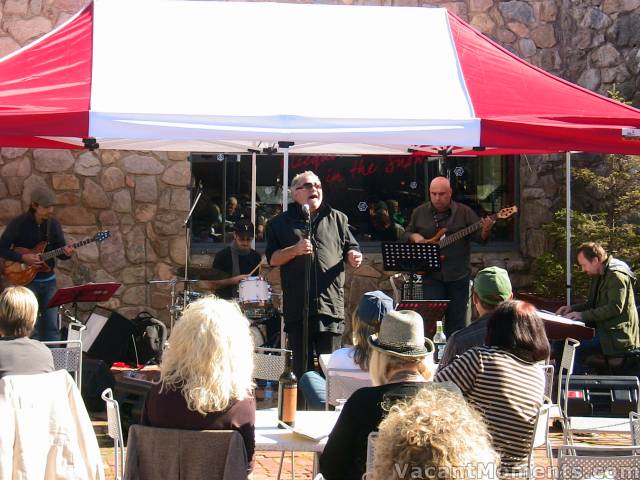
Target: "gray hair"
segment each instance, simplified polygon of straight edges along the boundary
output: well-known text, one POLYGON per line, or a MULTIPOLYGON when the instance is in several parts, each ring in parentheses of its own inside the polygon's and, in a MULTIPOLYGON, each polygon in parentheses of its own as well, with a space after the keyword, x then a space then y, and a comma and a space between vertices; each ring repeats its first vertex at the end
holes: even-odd
POLYGON ((318 176, 312 171, 308 170, 295 175, 293 178, 290 185, 290 191, 292 192, 303 182, 301 181, 304 176, 310 175, 314 176, 318 183, 322 183, 321 182, 318 176))

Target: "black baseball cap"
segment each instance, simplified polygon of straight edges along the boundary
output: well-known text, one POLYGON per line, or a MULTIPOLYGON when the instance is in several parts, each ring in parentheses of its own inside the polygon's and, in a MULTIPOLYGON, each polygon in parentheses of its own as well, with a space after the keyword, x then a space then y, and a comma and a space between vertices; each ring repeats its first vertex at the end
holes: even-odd
POLYGON ((235 232, 238 236, 244 237, 248 237, 253 238, 255 230, 253 223, 245 219, 241 219, 235 222, 234 228, 235 232))

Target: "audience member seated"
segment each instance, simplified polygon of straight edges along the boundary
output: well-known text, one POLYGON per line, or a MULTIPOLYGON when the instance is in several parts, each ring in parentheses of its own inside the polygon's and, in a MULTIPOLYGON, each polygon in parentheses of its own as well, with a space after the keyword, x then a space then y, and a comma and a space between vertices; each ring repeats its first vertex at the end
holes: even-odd
POLYGON ((391 405, 396 401, 412 397, 422 388, 442 388, 430 382, 434 369, 429 367, 426 358, 433 353, 433 343, 424 336, 423 318, 414 311, 391 311, 386 314, 381 323, 379 334, 370 336, 369 342, 372 349, 369 361, 369 374, 374 386, 359 389, 348 399, 330 436, 320 459, 320 471, 326 480, 361 480, 366 468, 366 455, 368 436, 372 431, 377 431, 378 425, 391 405))
POLYGON ((472 348, 437 373, 434 381, 452 381, 458 386, 469 403, 480 411, 483 416, 493 440, 493 446, 501 457, 501 475, 527 475, 528 455, 536 417, 543 400, 545 380, 541 366, 536 364, 547 359, 549 355, 549 345, 542 320, 538 316, 533 305, 520 301, 506 301, 499 305, 490 318, 487 329, 486 346, 472 348))
MULTIPOLYGON (((357 308, 352 315, 352 336, 354 345, 336 350, 331 354, 327 369, 339 369, 341 376, 359 379, 369 379, 368 369, 369 359, 369 348, 368 337, 378 332, 382 318, 393 309, 393 300, 381 291, 372 291, 364 294, 357 308)), ((325 408, 326 396, 326 380, 318 373, 314 371, 305 373, 300 379, 299 386, 310 410, 320 410, 325 408)))
POLYGON ((473 282, 472 302, 478 312, 479 318, 468 326, 452 334, 448 340, 444 354, 438 366, 439 370, 443 368, 460 355, 472 347, 484 345, 489 318, 501 302, 512 299, 512 288, 507 271, 498 267, 488 267, 478 272, 473 282))
POLYGON ((9 287, 0 293, 0 378, 9 375, 16 375, 46 373, 54 371, 53 358, 50 349, 38 341, 28 338, 35 326, 38 308, 38 302, 32 291, 25 287, 19 286, 15 287, 9 287))
POLYGON ((471 407, 458 395, 443 389, 423 389, 412 399, 406 402, 399 402, 392 406, 387 416, 379 425, 379 434, 375 445, 374 468, 367 476, 367 480, 384 480, 414 478, 432 478, 464 480, 485 480, 497 478, 497 468, 500 458, 492 448, 490 436, 480 414, 471 407))
POLYGON ((176 323, 169 339, 169 345, 162 358, 160 382, 152 387, 145 401, 141 423, 148 426, 197 430, 236 430, 242 435, 252 469, 255 444, 255 399, 252 394, 253 388, 253 349, 248 320, 242 314, 236 304, 211 296, 191 303, 186 307, 180 321, 176 323))

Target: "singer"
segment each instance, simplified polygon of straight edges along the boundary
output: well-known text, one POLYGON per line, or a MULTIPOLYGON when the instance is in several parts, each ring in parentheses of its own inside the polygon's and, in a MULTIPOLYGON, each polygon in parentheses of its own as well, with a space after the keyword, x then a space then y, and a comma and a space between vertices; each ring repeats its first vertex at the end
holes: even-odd
POLYGON ((283 309, 289 348, 293 350, 294 372, 299 379, 305 371, 312 370, 314 357, 323 353, 331 353, 340 347, 340 341, 344 328, 344 300, 345 260, 354 268, 361 266, 362 258, 359 246, 349 229, 347 216, 323 202, 322 184, 316 174, 309 170, 294 176, 290 188, 294 202, 288 206, 288 210, 273 218, 266 226, 266 258, 271 266, 279 266, 283 297, 283 309), (308 354, 305 362, 302 358, 302 338, 305 295, 308 295, 309 315, 309 333, 308 354), (305 291, 306 258, 311 255, 309 291, 305 291))

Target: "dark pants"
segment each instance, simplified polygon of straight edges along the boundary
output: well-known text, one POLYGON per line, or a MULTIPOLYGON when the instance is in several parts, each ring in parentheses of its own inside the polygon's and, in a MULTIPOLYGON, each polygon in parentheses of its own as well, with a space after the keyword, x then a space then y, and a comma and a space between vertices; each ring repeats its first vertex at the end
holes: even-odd
POLYGON ((469 276, 466 276, 459 280, 447 282, 436 280, 429 276, 423 277, 423 298, 426 300, 450 300, 445 317, 444 328, 445 334, 448 338, 456 331, 465 327, 467 314, 469 305, 470 292, 469 288, 470 282, 469 276))
POLYGON ((339 348, 341 343, 341 334, 330 332, 319 332, 314 328, 309 328, 308 354, 306 363, 302 358, 302 324, 295 323, 295 324, 290 323, 286 325, 289 349, 293 351, 293 366, 296 377, 300 380, 304 373, 314 369, 314 358, 318 358, 319 354, 331 353, 339 348))
POLYGON ((34 281, 25 286, 35 294, 38 301, 38 313, 35 328, 32 334, 32 338, 42 341, 60 341, 60 331, 58 327, 57 312, 57 308, 46 308, 49 302, 56 292, 56 280, 53 278, 46 281, 34 281))

